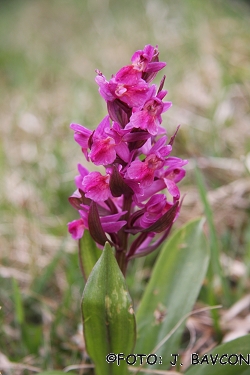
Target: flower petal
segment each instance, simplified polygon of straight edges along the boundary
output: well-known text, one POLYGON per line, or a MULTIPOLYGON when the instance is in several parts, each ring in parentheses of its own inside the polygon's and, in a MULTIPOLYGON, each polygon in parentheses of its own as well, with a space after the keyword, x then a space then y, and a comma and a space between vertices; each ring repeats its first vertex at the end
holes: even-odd
POLYGON ((83 236, 85 227, 82 219, 78 219, 68 223, 68 230, 71 235, 73 239, 77 240, 81 238, 83 236))

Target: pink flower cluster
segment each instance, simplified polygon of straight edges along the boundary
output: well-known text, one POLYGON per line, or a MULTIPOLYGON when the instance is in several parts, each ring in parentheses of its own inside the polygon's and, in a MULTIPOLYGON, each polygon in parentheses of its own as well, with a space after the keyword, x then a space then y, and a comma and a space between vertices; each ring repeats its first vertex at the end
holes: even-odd
POLYGON ((80 146, 87 160, 98 166, 102 165, 105 169, 104 175, 98 171, 90 172, 79 163, 78 168, 79 174, 75 179, 77 190, 69 199, 70 203, 78 210, 81 218, 68 224, 69 231, 74 239, 79 239, 84 235, 84 230, 88 230, 96 243, 102 246, 108 240, 114 247, 118 258, 121 253, 126 261, 149 253, 156 249, 167 237, 180 209, 180 194, 177 184, 186 175, 183 167, 188 161, 170 155, 177 130, 168 142, 165 128, 161 127, 163 113, 171 107, 171 102, 163 101, 167 93, 163 88, 165 79, 164 75, 158 89, 155 84, 150 84, 156 75, 167 64, 159 61, 159 55, 158 48, 147 44, 144 49, 135 52, 131 59, 131 64, 122 68, 108 81, 101 72, 97 71, 96 81, 99 86, 99 91, 107 104, 108 114, 93 131, 74 123, 69 126, 75 132, 74 136, 75 140, 80 146))

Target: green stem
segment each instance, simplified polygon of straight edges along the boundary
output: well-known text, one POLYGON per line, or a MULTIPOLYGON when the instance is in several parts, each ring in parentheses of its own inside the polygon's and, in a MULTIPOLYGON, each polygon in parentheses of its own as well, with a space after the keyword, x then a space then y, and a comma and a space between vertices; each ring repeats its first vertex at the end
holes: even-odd
POLYGON ((127 266, 126 252, 122 251, 117 251, 116 254, 116 259, 119 266, 125 278, 127 266))
MULTIPOLYGON (((128 247, 128 236, 129 234, 124 231, 123 227, 119 232, 118 234, 120 242, 120 249, 116 251, 116 259, 119 266, 125 278, 125 276, 128 262, 126 256, 127 251, 128 247)), ((124 196, 123 207, 123 211, 127 211, 125 215, 121 218, 124 220, 128 221, 130 215, 132 202, 132 195, 127 195, 129 196, 124 196)))

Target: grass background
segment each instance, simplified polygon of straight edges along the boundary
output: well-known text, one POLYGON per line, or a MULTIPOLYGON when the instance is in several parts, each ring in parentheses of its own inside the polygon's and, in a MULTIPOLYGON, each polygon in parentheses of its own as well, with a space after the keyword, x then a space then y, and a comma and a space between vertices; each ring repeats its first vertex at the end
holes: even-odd
MULTIPOLYGON (((173 154, 190 160, 185 181, 181 184, 181 192, 186 195, 178 226, 205 211, 202 193, 207 192, 207 209, 213 216, 207 229, 210 245, 220 262, 230 287, 227 293, 217 282, 218 275, 213 273, 212 278, 215 302, 222 303, 225 314, 238 301, 249 299, 250 249, 250 226, 249 222, 250 194, 250 64, 250 5, 248 1, 150 0, 70 0, 37 1, 27 0, 0 0, 0 7, 0 207, 0 371, 3 365, 2 374, 28 374, 39 369, 61 369, 67 366, 86 362, 79 326, 81 322, 79 301, 84 286, 78 264, 77 245, 67 233, 66 223, 76 218, 77 214, 68 203, 67 198, 74 190, 74 177, 77 173, 76 164, 85 162, 69 128, 70 122, 77 122, 94 129, 106 114, 106 109, 94 80, 97 67, 108 78, 122 66, 128 64, 134 51, 150 44, 159 46, 161 61, 168 61, 165 69, 168 97, 173 103, 172 109, 163 116, 163 124, 171 135, 180 123, 181 127, 175 143, 173 154), (203 182, 196 183, 194 170, 195 163, 201 169, 203 182)), ((136 305, 150 274, 154 256, 134 262, 129 271, 128 283, 136 305)), ((249 314, 243 307, 237 317, 246 331, 250 331, 249 314)), ((222 336, 240 330, 234 321, 230 326, 222 327, 222 336)), ((200 303, 207 304, 206 293, 201 292, 200 303)))

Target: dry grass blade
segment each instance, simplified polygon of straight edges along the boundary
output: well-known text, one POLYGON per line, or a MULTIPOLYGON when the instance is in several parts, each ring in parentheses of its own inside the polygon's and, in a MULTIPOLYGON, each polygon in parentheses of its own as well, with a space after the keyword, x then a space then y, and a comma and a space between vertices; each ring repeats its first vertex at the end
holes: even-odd
POLYGON ((248 294, 235 303, 231 308, 224 312, 221 318, 221 323, 223 328, 226 332, 223 338, 223 342, 227 342, 239 337, 243 336, 248 334, 250 330, 250 315, 249 311, 250 301, 250 294, 248 294))
POLYGON ((191 312, 183 316, 183 317, 173 328, 160 342, 151 352, 154 353, 167 341, 180 326, 187 318, 195 314, 210 310, 222 308, 222 306, 221 305, 217 305, 215 306, 207 307, 198 309, 191 312))
POLYGON ((1 375, 1 370, 28 370, 34 372, 41 372, 41 369, 37 367, 32 366, 27 364, 17 363, 10 362, 6 356, 2 353, 0 353, 0 373, 1 375))
POLYGON ((225 321, 229 321, 242 312, 243 310, 248 309, 249 312, 250 302, 250 294, 248 294, 235 303, 231 308, 227 310, 223 316, 223 320, 225 321))

